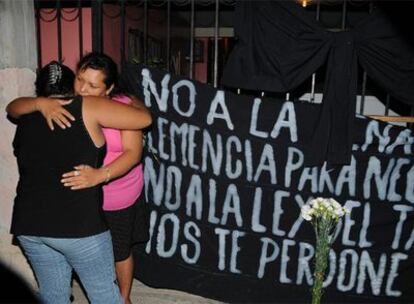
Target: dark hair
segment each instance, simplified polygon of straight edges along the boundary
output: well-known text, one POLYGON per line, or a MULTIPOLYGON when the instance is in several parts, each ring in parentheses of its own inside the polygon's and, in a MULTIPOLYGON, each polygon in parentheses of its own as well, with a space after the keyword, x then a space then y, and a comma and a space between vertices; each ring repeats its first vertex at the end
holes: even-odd
POLYGON ((117 87, 118 76, 118 72, 117 65, 112 58, 107 55, 103 53, 95 52, 91 52, 81 58, 77 65, 77 71, 83 71, 89 68, 102 71, 104 73, 105 77, 104 81, 107 88, 113 85, 117 87))
POLYGON ((36 91, 37 96, 47 97, 53 95, 62 95, 66 96, 73 95, 73 87, 75 76, 74 72, 68 67, 56 61, 51 61, 51 62, 39 70, 35 83, 36 91))

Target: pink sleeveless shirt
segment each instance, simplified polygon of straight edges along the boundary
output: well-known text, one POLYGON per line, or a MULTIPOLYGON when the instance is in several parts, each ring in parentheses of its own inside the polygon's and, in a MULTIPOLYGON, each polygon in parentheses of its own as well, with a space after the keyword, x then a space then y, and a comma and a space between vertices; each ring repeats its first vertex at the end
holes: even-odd
MULTIPOLYGON (((110 182, 108 185, 103 186, 104 201, 103 205, 103 209, 107 211, 111 211, 123 209, 133 205, 136 200, 140 195, 143 187, 143 171, 142 164, 139 164, 131 169, 127 174, 110 182)), ((107 149, 107 153, 104 159, 104 165, 109 164, 121 155, 123 151, 121 135, 121 131, 117 129, 104 128, 103 133, 106 141, 107 149)), ((120 102, 126 104, 130 103, 130 98, 126 96, 115 96, 113 99, 114 102, 120 102)))

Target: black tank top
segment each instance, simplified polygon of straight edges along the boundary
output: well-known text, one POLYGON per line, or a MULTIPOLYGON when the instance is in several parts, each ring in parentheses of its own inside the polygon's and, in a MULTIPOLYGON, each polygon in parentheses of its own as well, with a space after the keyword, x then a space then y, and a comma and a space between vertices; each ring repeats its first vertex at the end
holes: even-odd
POLYGON ((85 237, 97 234, 107 230, 102 209, 102 192, 101 187, 96 187, 75 191, 65 187, 60 181, 63 173, 73 170, 74 165, 85 164, 95 167, 101 166, 105 153, 105 146, 97 148, 94 144, 84 124, 82 117, 82 97, 76 97, 70 104, 65 107, 76 119, 70 128, 62 129, 58 127, 51 131, 42 115, 38 112, 26 115, 20 118, 13 143, 14 153, 17 159, 19 174, 19 181, 17 187, 12 219, 11 232, 16 235, 30 235, 50 237, 69 238, 85 237))

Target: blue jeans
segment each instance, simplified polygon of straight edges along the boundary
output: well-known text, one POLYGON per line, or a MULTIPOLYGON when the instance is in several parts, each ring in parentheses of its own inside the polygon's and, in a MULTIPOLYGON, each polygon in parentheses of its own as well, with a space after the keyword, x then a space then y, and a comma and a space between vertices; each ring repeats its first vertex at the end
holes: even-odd
POLYGON ((70 303, 72 268, 76 271, 91 303, 107 304, 123 303, 116 280, 114 265, 114 261, 110 231, 93 236, 81 238, 55 238, 31 236, 18 236, 19 241, 32 266, 38 282, 40 297, 43 303, 52 304, 65 304, 70 303))

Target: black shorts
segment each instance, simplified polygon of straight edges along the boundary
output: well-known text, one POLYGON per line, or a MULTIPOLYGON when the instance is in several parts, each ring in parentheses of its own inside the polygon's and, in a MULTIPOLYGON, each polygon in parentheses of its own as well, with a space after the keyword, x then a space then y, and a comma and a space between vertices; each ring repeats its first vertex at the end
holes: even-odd
POLYGON ((114 257, 116 262, 122 261, 126 259, 130 256, 132 247, 136 244, 148 241, 149 235, 147 207, 142 194, 133 205, 127 208, 113 211, 105 211, 106 220, 111 233, 114 253, 114 257))

